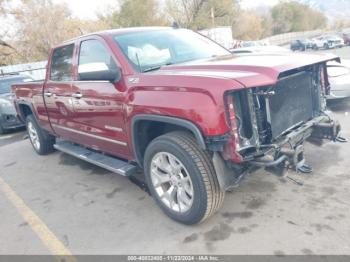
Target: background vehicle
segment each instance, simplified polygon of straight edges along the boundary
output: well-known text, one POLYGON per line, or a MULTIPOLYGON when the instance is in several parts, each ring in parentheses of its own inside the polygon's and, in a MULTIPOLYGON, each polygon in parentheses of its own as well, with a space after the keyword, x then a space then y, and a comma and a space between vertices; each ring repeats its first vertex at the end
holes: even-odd
POLYGON ((308 49, 312 49, 313 47, 313 43, 312 41, 307 39, 302 39, 304 40, 295 40, 291 42, 290 49, 293 51, 298 51, 296 50, 304 51, 308 49))
POLYGON ((286 165, 302 172, 311 172, 310 168, 305 164, 303 142, 307 137, 337 139, 341 126, 325 114, 325 103, 324 96, 327 92, 325 69, 327 61, 337 60, 336 56, 311 56, 280 54, 234 55, 214 42, 189 30, 165 28, 131 28, 96 33, 68 41, 52 50, 45 82, 14 85, 16 108, 21 117, 26 120, 30 140, 36 152, 42 155, 56 149, 90 162, 125 176, 133 175, 140 168, 144 169, 146 182, 152 196, 161 209, 171 218, 185 224, 199 223, 215 213, 223 203, 225 191, 238 185, 251 167, 274 167, 283 169, 286 165))
POLYGON ((235 54, 252 53, 271 53, 269 54, 277 53, 275 54, 284 53, 288 53, 292 52, 288 49, 283 47, 271 45, 261 45, 259 46, 244 47, 240 48, 230 49, 231 53, 235 54))
POLYGON ((313 49, 316 50, 325 48, 327 45, 327 41, 322 38, 318 37, 320 38, 314 38, 311 40, 313 44, 313 49))
POLYGON ((317 48, 331 49, 332 48, 340 48, 344 46, 344 40, 337 36, 322 36, 317 38, 316 38, 312 41, 314 41, 314 45, 318 47, 317 48))
POLYGON ((327 63, 327 68, 329 79, 331 90, 330 88, 330 93, 327 97, 327 100, 342 100, 348 98, 350 98, 350 60, 342 60, 341 63, 332 61, 332 62, 327 63))
POLYGON ((19 75, 0 75, 0 134, 4 133, 8 130, 24 126, 24 123, 17 117, 17 113, 13 103, 13 98, 15 97, 11 93, 11 85, 22 82, 33 81, 30 77, 19 75))
POLYGON ((330 36, 326 37, 327 40, 330 46, 333 46, 335 48, 342 48, 345 44, 344 45, 344 40, 340 37, 336 35, 332 36, 330 36))
POLYGON ((343 34, 343 40, 345 45, 350 45, 350 34, 343 34))

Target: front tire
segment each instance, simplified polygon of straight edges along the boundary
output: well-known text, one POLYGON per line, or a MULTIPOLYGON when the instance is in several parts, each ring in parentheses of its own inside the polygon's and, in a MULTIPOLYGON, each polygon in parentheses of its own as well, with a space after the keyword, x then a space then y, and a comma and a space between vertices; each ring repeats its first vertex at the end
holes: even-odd
POLYGON ((173 132, 161 136, 153 140, 147 148, 145 153, 144 164, 146 181, 152 196, 163 212, 175 221, 185 224, 195 224, 203 221, 216 212, 222 205, 224 198, 224 193, 220 189, 211 159, 208 153, 200 148, 194 139, 190 134, 183 132, 173 132))
POLYGON ((35 151, 40 155, 46 155, 54 150, 53 146, 55 142, 55 137, 51 135, 40 127, 37 122, 33 115, 28 115, 26 119, 26 125, 29 138, 30 141, 35 151))

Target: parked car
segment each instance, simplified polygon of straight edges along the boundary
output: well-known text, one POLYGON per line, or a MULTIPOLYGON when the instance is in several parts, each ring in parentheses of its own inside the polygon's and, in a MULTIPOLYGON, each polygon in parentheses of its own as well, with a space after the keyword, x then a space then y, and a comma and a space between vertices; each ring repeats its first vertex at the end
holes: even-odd
POLYGON ((312 49, 316 50, 326 48, 327 46, 327 40, 324 39, 320 37, 316 38, 311 39, 311 40, 313 44, 313 48, 312 49))
POLYGON ((277 53, 287 53, 292 52, 288 49, 283 47, 271 45, 262 45, 260 46, 242 47, 243 48, 230 49, 231 53, 235 54, 252 53, 268 53, 272 54, 277 53))
POLYGON ((328 43, 335 48, 341 48, 345 45, 344 40, 340 37, 336 35, 332 36, 328 36, 327 39, 328 43))
POLYGON ((326 90, 324 69, 327 62, 339 59, 334 55, 315 56, 305 56, 301 54, 258 55, 234 55, 211 40, 189 30, 152 27, 113 30, 91 34, 68 41, 52 50, 49 60, 47 77, 44 82, 18 84, 13 87, 17 112, 26 123, 30 140, 35 151, 41 155, 51 152, 54 148, 122 175, 131 176, 139 169, 143 169, 148 188, 157 205, 172 219, 185 224, 199 223, 214 214, 223 203, 225 191, 237 186, 252 167, 278 167, 282 169, 286 166, 305 172, 311 171, 304 163, 303 141, 309 137, 337 139, 341 126, 325 113, 324 94, 326 90))
POLYGON ((348 34, 344 33, 343 36, 343 40, 345 45, 350 45, 350 34, 348 34))
POLYGON ((11 85, 17 83, 31 81, 33 80, 29 77, 20 75, 0 75, 0 134, 4 134, 7 130, 13 129, 24 126, 24 123, 17 117, 17 113, 13 103, 13 98, 15 97, 11 93, 11 85))
POLYGON ((327 63, 327 67, 328 75, 330 86, 330 93, 327 97, 327 100, 341 100, 345 99, 350 98, 350 60, 345 60, 344 58, 341 62, 341 63, 334 61, 327 63))
POLYGON ((265 46, 265 43, 261 41, 242 41, 242 47, 252 47, 261 46, 265 46))
POLYGON ((313 47, 313 42, 311 40, 307 39, 302 39, 304 40, 294 40, 291 42, 290 49, 293 51, 298 51, 296 50, 305 51, 308 49, 312 49, 313 47))
POLYGON ((344 46, 344 40, 341 38, 337 36, 320 36, 322 37, 314 38, 313 41, 314 45, 314 49, 324 48, 325 49, 340 48, 344 46))

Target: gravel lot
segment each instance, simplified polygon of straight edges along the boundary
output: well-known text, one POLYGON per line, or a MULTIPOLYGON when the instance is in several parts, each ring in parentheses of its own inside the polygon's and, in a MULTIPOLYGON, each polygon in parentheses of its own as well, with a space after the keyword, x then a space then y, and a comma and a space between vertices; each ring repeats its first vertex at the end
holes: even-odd
MULTIPOLYGON (((23 132, 0 137, 0 232, 0 254, 49 254, 56 250, 65 250, 75 254, 271 254, 279 255, 288 254, 350 254, 350 163, 348 159, 350 152, 350 144, 327 142, 321 147, 308 143, 306 147, 307 162, 313 166, 314 172, 310 175, 288 172, 289 176, 303 183, 302 187, 286 178, 279 178, 262 170, 253 173, 243 181, 240 187, 227 195, 222 210, 204 223, 196 226, 183 226, 167 218, 155 204, 148 194, 127 179, 58 152, 43 157, 35 154, 28 140, 22 140, 23 132), (46 237, 42 238, 37 237, 40 230, 44 230, 46 237)), ((343 125, 343 136, 350 138, 350 102, 345 102, 340 105, 332 106, 332 111, 343 125)), ((350 58, 350 47, 336 50, 344 57, 350 58)))

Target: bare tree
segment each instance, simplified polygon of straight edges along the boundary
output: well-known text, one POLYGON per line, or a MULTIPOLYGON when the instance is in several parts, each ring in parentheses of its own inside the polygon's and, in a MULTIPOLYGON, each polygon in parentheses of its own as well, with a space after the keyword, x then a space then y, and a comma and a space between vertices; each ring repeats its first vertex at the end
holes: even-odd
POLYGON ((110 11, 105 14, 100 14, 99 17, 100 19, 108 24, 110 28, 128 27, 143 26, 160 26, 168 24, 163 12, 161 12, 158 0, 116 0, 114 5, 110 11))
POLYGON ((18 60, 21 62, 32 62, 46 59, 51 48, 59 44, 64 41, 88 32, 101 30, 107 27, 98 21, 87 21, 73 18, 71 12, 66 4, 57 4, 50 0, 21 0, 20 4, 10 10, 11 13, 14 17, 17 29, 15 33, 15 37, 13 45, 18 51, 18 60))
POLYGON ((208 28, 217 25, 222 25, 231 26, 234 22, 237 15, 239 9, 239 5, 238 0, 223 0, 219 1, 213 0, 167 0, 166 5, 166 11, 169 17, 170 17, 179 24, 183 27, 187 28, 198 29, 208 28))

